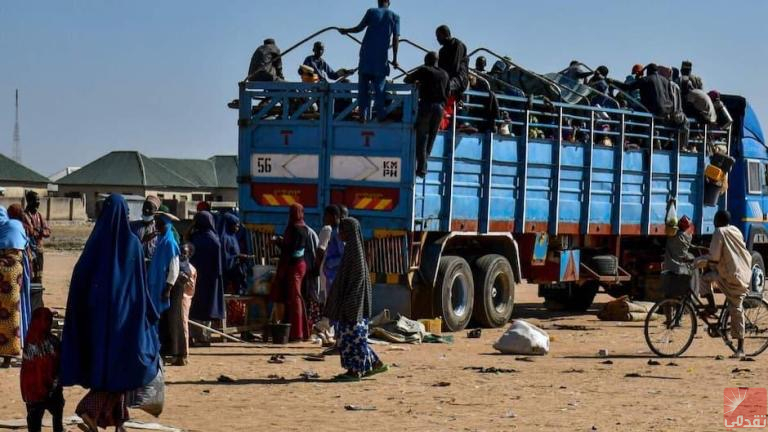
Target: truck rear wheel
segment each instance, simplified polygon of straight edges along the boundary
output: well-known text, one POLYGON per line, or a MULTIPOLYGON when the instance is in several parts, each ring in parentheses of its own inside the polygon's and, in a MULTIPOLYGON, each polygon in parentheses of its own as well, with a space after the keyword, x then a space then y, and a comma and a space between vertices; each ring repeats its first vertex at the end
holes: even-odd
POLYGON ((480 257, 475 262, 474 275, 475 297, 473 316, 483 327, 493 328, 504 326, 509 320, 512 314, 514 303, 514 275, 509 261, 504 256, 491 254, 480 257))
POLYGON ((454 256, 444 256, 440 258, 435 287, 435 310, 442 314, 443 326, 446 331, 453 332, 463 330, 467 325, 472 315, 474 299, 474 287, 471 269, 467 261, 460 257, 454 256))

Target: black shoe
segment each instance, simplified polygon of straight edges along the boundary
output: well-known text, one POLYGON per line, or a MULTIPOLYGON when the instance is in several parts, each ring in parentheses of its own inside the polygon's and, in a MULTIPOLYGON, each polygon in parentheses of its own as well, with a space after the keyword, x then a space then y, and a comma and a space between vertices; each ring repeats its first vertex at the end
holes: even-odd
POLYGON ((228 103, 227 106, 231 109, 239 109, 240 107, 239 101, 240 100, 236 99, 228 103))
POLYGON ((340 351, 338 347, 334 346, 323 351, 322 354, 324 356, 328 356, 339 355, 340 353, 340 351))

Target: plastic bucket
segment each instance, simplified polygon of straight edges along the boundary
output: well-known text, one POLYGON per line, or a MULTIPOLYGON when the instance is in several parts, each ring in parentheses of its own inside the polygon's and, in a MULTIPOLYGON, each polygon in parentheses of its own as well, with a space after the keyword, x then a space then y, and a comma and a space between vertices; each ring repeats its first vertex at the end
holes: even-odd
POLYGON ((276 323, 274 324, 270 324, 269 326, 273 344, 279 344, 283 345, 289 342, 291 323, 276 323))
POLYGON ((721 169, 725 173, 729 173, 731 170, 735 162, 735 159, 727 155, 715 153, 711 156, 710 161, 711 164, 721 169))
POLYGON ((705 178, 703 202, 703 206, 717 206, 718 201, 720 196, 722 185, 711 181, 709 178, 705 178))

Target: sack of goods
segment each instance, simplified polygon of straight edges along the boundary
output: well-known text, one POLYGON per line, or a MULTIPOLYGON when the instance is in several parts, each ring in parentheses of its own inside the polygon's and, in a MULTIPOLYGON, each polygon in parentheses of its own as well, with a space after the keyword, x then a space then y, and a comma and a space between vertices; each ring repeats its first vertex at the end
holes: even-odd
MULTIPOLYGON (((598 319, 606 321, 643 321, 646 319, 648 312, 654 303, 648 302, 631 302, 628 296, 623 296, 605 304, 602 309, 598 312, 598 319)), ((656 317, 652 317, 654 320, 656 317)))
POLYGON ((545 331, 523 320, 515 320, 508 329, 492 347, 504 354, 535 355, 546 355, 549 351, 550 337, 545 331))

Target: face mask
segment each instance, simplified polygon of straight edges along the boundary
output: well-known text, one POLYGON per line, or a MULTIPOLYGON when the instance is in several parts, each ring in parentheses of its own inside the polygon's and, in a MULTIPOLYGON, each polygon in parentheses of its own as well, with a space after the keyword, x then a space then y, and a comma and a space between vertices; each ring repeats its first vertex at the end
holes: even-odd
POLYGON ((154 220, 154 216, 152 215, 142 215, 142 221, 146 222, 148 223, 153 221, 154 220))

